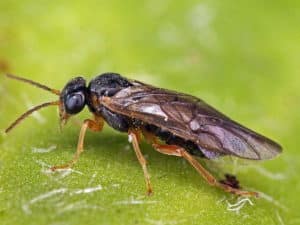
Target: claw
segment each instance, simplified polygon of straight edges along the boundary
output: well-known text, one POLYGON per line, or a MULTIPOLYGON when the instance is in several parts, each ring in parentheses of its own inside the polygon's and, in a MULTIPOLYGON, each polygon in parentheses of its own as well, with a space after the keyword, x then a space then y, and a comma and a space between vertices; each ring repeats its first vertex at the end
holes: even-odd
POLYGON ((225 185, 229 186, 235 189, 241 189, 240 184, 239 186, 239 182, 236 177, 236 176, 228 174, 225 174, 225 180, 222 180, 219 182, 225 185))
POLYGON ((54 172, 55 171, 59 170, 60 169, 70 169, 72 166, 72 164, 64 164, 66 165, 53 166, 49 169, 54 172))
POLYGON ((152 188, 151 188, 147 190, 147 196, 152 196, 153 195, 153 191, 152 188))

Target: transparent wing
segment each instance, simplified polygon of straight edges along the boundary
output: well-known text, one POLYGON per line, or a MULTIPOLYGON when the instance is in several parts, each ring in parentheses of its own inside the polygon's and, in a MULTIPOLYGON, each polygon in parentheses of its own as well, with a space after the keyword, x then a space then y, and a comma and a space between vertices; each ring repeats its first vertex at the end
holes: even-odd
POLYGON ((186 140, 190 140, 197 144, 199 148, 204 150, 206 155, 234 155, 243 158, 258 160, 267 159, 271 159, 281 152, 281 147, 273 141, 237 123, 196 97, 163 89, 157 88, 137 82, 133 82, 134 85, 119 92, 114 96, 110 98, 106 98, 103 104, 111 110, 131 117, 162 128, 186 140))

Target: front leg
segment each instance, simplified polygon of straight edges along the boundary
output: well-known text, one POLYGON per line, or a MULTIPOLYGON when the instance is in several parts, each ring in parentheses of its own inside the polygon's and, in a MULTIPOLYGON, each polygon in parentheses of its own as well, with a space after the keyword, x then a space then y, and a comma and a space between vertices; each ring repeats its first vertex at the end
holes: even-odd
POLYGON ((54 171, 58 169, 65 169, 70 168, 78 161, 80 154, 84 151, 84 147, 83 149, 85 135, 88 128, 93 131, 96 132, 100 131, 103 129, 104 123, 103 119, 100 117, 95 117, 95 119, 94 120, 88 119, 85 120, 81 128, 81 129, 78 141, 77 150, 71 161, 63 165, 55 166, 51 167, 51 170, 54 171))

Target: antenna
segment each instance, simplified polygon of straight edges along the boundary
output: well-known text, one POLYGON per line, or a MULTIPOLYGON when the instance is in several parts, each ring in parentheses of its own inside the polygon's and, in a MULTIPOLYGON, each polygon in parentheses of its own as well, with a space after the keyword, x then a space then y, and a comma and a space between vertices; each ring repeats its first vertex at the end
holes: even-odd
POLYGON ((34 112, 39 110, 40 109, 44 108, 48 106, 55 105, 59 105, 60 103, 60 101, 55 101, 53 102, 47 102, 34 107, 30 109, 16 119, 5 131, 7 133, 9 132, 21 122, 30 115, 34 112))
MULTIPOLYGON (((34 112, 46 107, 54 105, 59 105, 62 103, 59 101, 54 101, 52 102, 47 102, 34 107, 30 109, 16 119, 5 131, 7 133, 9 132, 14 128, 21 122, 30 115, 34 112)), ((27 83, 42 89, 50 92, 59 96, 60 96, 60 91, 55 89, 50 88, 47 86, 31 80, 25 78, 19 77, 15 75, 10 74, 6 74, 7 77, 12 79, 17 80, 22 82, 27 83)))
POLYGON ((37 87, 45 90, 57 95, 60 95, 60 91, 55 89, 50 88, 45 85, 39 83, 31 80, 16 76, 17 75, 7 74, 6 75, 7 77, 12 79, 20 81, 26 83, 30 84, 37 87))

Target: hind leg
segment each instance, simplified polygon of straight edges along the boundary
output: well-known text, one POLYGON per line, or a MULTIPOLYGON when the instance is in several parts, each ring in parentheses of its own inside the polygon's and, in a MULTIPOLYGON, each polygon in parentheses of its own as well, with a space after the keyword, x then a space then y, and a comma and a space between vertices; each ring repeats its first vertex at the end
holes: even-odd
POLYGON ((190 154, 184 149, 180 147, 173 145, 162 145, 155 143, 151 145, 159 152, 163 154, 171 155, 185 158, 197 171, 211 186, 214 186, 222 189, 226 192, 229 192, 237 195, 244 196, 248 196, 246 197, 253 196, 258 197, 258 193, 254 192, 246 191, 235 188, 223 182, 220 182, 210 173, 190 154))

